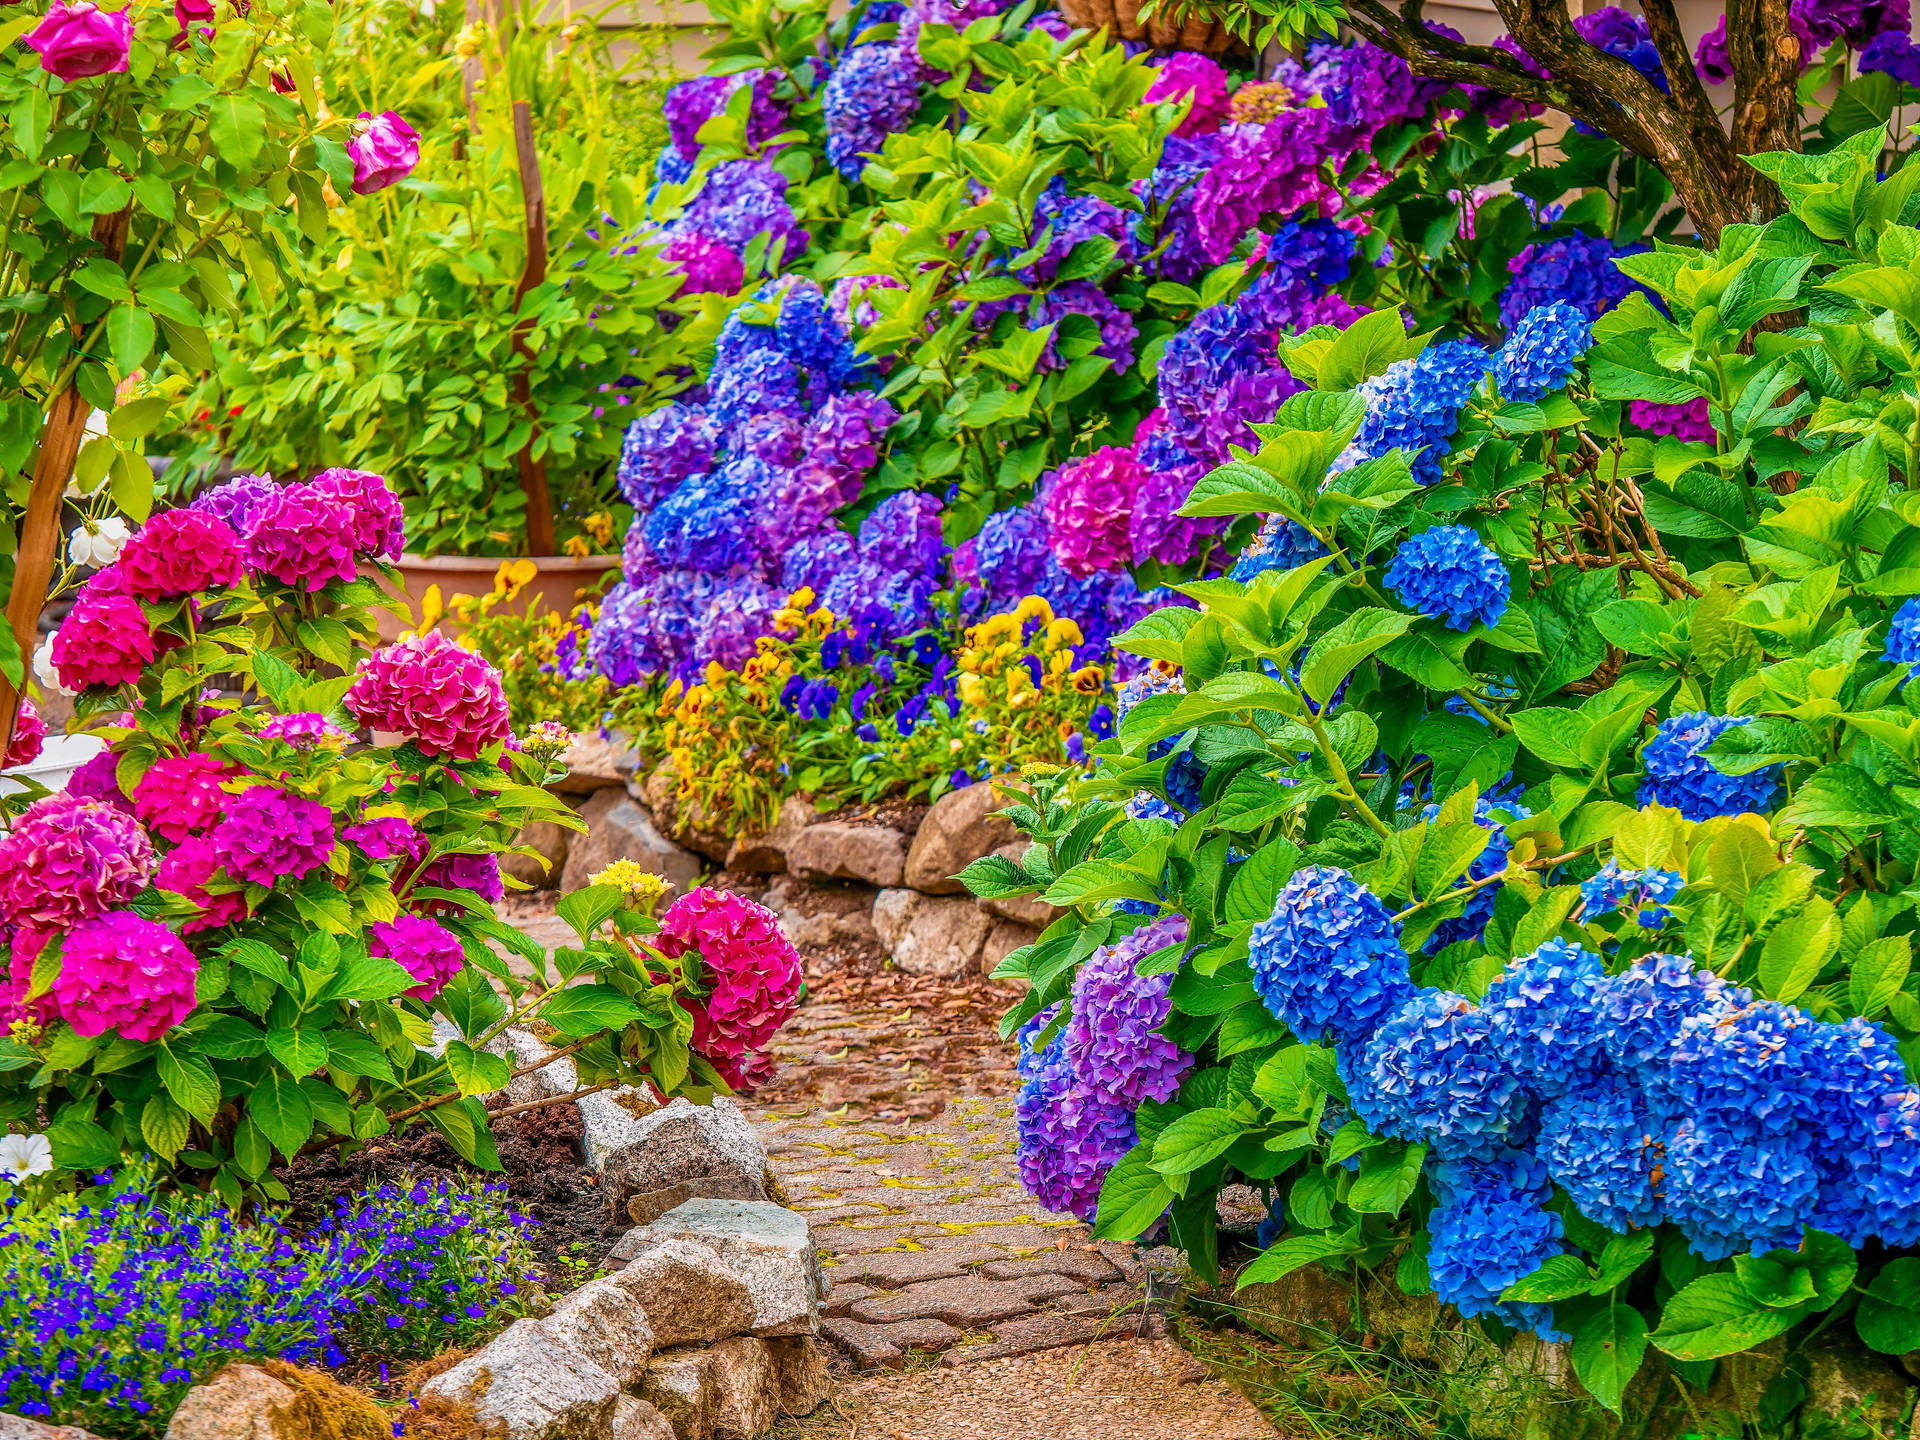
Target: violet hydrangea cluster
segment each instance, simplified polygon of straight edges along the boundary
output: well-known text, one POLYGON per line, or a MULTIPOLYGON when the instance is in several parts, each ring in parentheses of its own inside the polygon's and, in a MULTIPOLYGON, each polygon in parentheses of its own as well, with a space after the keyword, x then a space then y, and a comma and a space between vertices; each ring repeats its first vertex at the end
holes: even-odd
POLYGON ((1137 1134, 1132 1106, 1103 1099, 1081 1078, 1062 1031, 1037 1051, 1032 1044, 1048 1021, 1038 1016, 1022 1034, 1021 1072, 1024 1083, 1015 1100, 1017 1163, 1024 1188, 1049 1209, 1093 1221, 1100 1189, 1113 1166, 1134 1145, 1137 1134))
POLYGON ((1172 972, 1146 977, 1138 976, 1136 966, 1156 951, 1182 943, 1187 935, 1187 917, 1175 913, 1141 928, 1113 944, 1096 950, 1075 977, 1071 1016, 1062 1036, 1076 1076, 1097 1101, 1135 1108, 1145 1100, 1170 1101, 1196 1058, 1156 1032, 1170 1015, 1172 972))

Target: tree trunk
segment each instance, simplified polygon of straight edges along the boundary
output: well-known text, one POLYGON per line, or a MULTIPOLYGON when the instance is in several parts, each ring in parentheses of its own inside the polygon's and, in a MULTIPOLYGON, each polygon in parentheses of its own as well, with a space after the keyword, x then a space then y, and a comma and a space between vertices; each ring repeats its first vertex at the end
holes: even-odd
MULTIPOLYGON (((43 428, 21 532, 6 617, 25 665, 29 666, 37 644, 38 619, 46 603, 60 546, 59 513, 92 408, 71 383, 51 401, 43 428)), ((124 251, 131 211, 96 217, 90 232, 109 260, 118 261, 124 251)), ((9 748, 24 689, 0 675, 0 756, 9 748)))

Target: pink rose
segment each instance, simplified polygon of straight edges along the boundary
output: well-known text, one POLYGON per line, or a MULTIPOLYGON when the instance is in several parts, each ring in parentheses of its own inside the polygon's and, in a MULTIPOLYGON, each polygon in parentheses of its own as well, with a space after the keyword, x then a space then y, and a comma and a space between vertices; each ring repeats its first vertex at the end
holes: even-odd
POLYGON ((347 144, 354 166, 353 191, 358 194, 370 194, 406 179, 419 162, 419 135, 397 112, 387 111, 376 116, 362 111, 355 135, 347 144))
POLYGON ((200 23, 203 35, 211 37, 214 32, 209 22, 213 21, 215 12, 212 0, 175 0, 174 11, 179 28, 184 32, 196 23, 200 23))
POLYGON ((64 6, 56 0, 39 26, 24 38, 28 46, 40 54, 42 69, 66 82, 109 73, 127 72, 133 32, 129 11, 103 12, 89 0, 64 6))

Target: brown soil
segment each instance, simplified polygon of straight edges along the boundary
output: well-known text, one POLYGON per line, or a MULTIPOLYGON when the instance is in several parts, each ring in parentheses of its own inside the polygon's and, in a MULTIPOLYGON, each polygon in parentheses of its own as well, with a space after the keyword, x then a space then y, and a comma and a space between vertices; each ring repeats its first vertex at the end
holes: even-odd
POLYGON ((505 1175, 481 1171, 463 1162, 436 1130, 421 1124, 345 1155, 336 1150, 307 1155, 275 1175, 288 1187, 295 1224, 315 1224, 331 1213, 336 1199, 367 1187, 413 1175, 431 1180, 445 1175, 480 1182, 505 1180, 515 1201, 536 1221, 525 1234, 537 1257, 537 1277, 548 1292, 565 1292, 592 1276, 628 1226, 613 1223, 597 1179, 582 1160, 583 1121, 577 1106, 568 1102, 532 1110, 495 1122, 495 1138, 505 1175))
POLYGON ((894 829, 909 835, 915 833, 931 807, 922 801, 889 800, 872 804, 854 805, 823 813, 823 818, 838 823, 894 829))

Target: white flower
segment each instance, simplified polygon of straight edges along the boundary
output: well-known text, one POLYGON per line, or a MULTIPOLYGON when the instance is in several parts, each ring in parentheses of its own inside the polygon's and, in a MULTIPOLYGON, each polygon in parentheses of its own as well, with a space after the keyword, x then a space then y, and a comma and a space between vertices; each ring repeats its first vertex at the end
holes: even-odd
POLYGON ((54 636, 50 635, 44 639, 36 650, 33 659, 34 671, 44 692, 73 696, 76 692, 62 684, 59 675, 52 662, 51 657, 54 636))
POLYGON ((102 568, 114 562, 132 534, 125 520, 118 516, 108 516, 101 519, 86 521, 71 533, 68 549, 69 559, 74 565, 102 568))
POLYGON ((53 1166, 50 1142, 44 1134, 24 1135, 10 1133, 0 1136, 0 1182, 11 1183, 51 1171, 53 1166))

